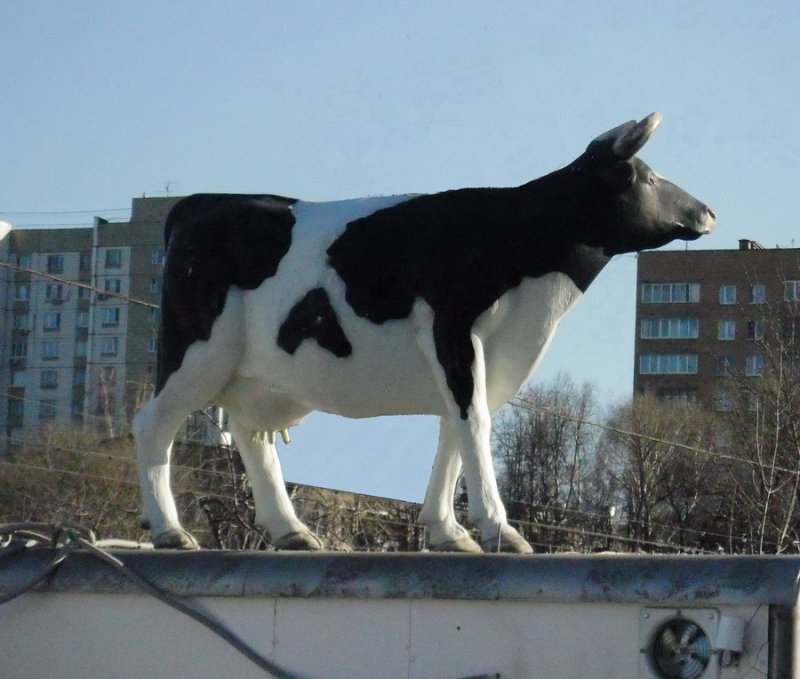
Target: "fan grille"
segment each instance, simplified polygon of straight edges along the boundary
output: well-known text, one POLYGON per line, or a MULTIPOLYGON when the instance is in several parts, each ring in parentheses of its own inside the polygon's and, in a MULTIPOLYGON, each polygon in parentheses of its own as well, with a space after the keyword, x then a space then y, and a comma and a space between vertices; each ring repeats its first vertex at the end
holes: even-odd
POLYGON ((711 659, 712 649, 708 636, 699 625, 685 618, 673 618, 660 626, 655 633, 651 647, 651 660, 656 673, 665 679, 696 679, 703 674, 711 659))

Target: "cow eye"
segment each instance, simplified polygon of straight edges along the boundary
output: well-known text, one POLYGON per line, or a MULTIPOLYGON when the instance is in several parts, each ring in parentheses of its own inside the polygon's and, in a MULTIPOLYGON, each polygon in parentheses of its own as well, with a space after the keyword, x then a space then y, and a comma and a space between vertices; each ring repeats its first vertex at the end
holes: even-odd
POLYGON ((647 180, 651 185, 655 185, 656 181, 656 176, 654 173, 650 173, 647 179, 647 180))

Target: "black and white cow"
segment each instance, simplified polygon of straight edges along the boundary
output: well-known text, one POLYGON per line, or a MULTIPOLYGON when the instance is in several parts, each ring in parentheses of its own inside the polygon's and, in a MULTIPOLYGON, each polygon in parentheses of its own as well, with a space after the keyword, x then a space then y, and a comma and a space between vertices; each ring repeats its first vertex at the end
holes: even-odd
POLYGON ((439 446, 420 519, 429 529, 429 544, 440 550, 530 552, 530 546, 509 524, 498 492, 490 451, 490 413, 511 398, 534 372, 560 320, 614 255, 662 246, 676 239, 693 240, 713 230, 714 212, 634 157, 662 120, 658 113, 637 122, 628 122, 595 139, 571 165, 518 187, 462 189, 427 195, 408 195, 316 203, 269 195, 194 194, 175 205, 167 220, 161 332, 156 393, 134 420, 144 511, 157 547, 196 548, 196 542, 180 525, 169 481, 170 450, 174 434, 188 414, 213 402, 225 408, 253 490, 257 519, 280 549, 320 549, 322 544, 296 516, 285 490, 274 439, 315 409, 354 418, 396 414, 432 414, 441 417, 439 446), (456 521, 451 499, 463 464, 469 495, 469 518, 480 530, 480 547, 456 521))

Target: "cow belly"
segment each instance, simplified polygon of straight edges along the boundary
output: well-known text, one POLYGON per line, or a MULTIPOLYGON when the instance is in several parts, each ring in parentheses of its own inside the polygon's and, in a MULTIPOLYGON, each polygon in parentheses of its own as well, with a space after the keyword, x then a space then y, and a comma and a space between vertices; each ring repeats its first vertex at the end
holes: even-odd
MULTIPOLYGON (((247 389, 252 395, 261 390, 273 404, 285 399, 301 404, 308 410, 317 410, 357 418, 396 414, 444 414, 444 402, 429 364, 418 347, 416 327, 411 319, 392 321, 378 325, 356 316, 344 306, 338 295, 331 295, 331 303, 344 334, 353 350, 345 355, 338 355, 313 338, 304 339, 291 354, 280 346, 276 339, 276 328, 282 324, 253 319, 247 332, 249 345, 228 393, 247 389), (269 338, 264 343, 257 338, 265 335, 269 338)), ((243 399, 255 408, 270 406, 262 399, 243 399)), ((266 307, 261 302, 250 305, 263 311, 266 307)))
POLYGON ((568 275, 558 272, 552 272, 540 277, 525 279, 519 286, 506 293, 488 310, 477 319, 476 330, 484 345, 485 358, 487 369, 487 395, 491 409, 496 409, 513 397, 536 370, 550 343, 561 319, 581 297, 582 292, 568 275))
MULTIPOLYGON (((377 324, 357 316, 345 302, 343 289, 334 276, 323 283, 333 313, 353 351, 337 352, 310 335, 288 350, 278 342, 279 331, 294 307, 272 282, 255 291, 245 293, 246 350, 233 381, 226 390, 225 399, 233 410, 248 410, 248 420, 260 419, 264 429, 278 429, 291 424, 313 409, 354 418, 408 414, 444 415, 448 409, 441 391, 442 380, 420 347, 419 337, 430 336, 430 314, 413 314, 408 318, 377 324)), ((491 409, 499 407, 515 394, 537 366, 561 318, 582 294, 565 274, 553 273, 534 279, 527 279, 503 296, 475 322, 475 332, 483 341, 487 371, 487 393, 491 409)))

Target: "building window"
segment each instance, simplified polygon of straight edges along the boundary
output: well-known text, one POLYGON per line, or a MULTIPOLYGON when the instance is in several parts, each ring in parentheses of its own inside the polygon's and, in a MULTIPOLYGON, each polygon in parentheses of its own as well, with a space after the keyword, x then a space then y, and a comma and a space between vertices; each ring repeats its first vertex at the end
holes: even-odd
POLYGON ((53 283, 51 282, 46 284, 45 289, 45 297, 48 302, 59 303, 63 301, 64 297, 63 294, 64 292, 63 285, 59 283, 53 283))
POLYGON ((765 285, 761 284, 754 284, 750 286, 750 304, 762 304, 766 303, 766 289, 765 285))
POLYGON ((15 287, 15 301, 25 301, 29 299, 30 293, 30 285, 27 283, 18 283, 15 287))
POLYGON ((55 369, 44 369, 41 371, 40 388, 56 388, 58 385, 58 371, 55 369))
POLYGON ((55 419, 57 412, 57 401, 50 399, 42 399, 39 403, 39 421, 55 419))
POLYGON ((692 405, 697 403, 697 390, 693 388, 663 388, 658 391, 658 397, 664 401, 676 405, 692 405))
POLYGON ((148 353, 157 353, 158 347, 158 342, 156 337, 152 337, 148 339, 147 347, 148 353))
POLYGON ((76 397, 71 400, 71 413, 73 417, 80 417, 83 415, 84 407, 84 397, 76 397))
POLYGON ((682 339, 686 338, 693 339, 698 338, 699 334, 699 323, 697 318, 649 318, 641 320, 640 330, 641 338, 646 339, 682 339))
POLYGON ((43 341, 41 344, 41 360, 56 360, 59 356, 59 341, 43 341))
POLYGON ((733 409, 733 400, 731 394, 726 391, 720 391, 714 397, 714 406, 715 410, 723 412, 730 411, 733 409))
POLYGON ((161 290, 161 283, 160 279, 156 278, 150 278, 150 282, 149 289, 152 294, 160 294, 161 290))
POLYGON ((24 268, 30 268, 32 264, 32 256, 29 254, 23 254, 18 256, 17 261, 17 265, 24 268))
POLYGON ((60 312, 47 311, 42 314, 43 324, 43 331, 58 331, 60 328, 60 324, 61 316, 60 312))
POLYGON ((764 337, 764 331, 765 325, 764 320, 750 320, 747 324, 747 340, 762 340, 764 337))
POLYGON ((85 340, 75 341, 75 354, 74 354, 76 358, 85 358, 87 355, 87 343, 85 340))
POLYGON ((25 370, 16 370, 11 372, 11 376, 10 387, 22 387, 26 386, 27 374, 25 370))
POLYGON ((763 376, 763 357, 760 355, 750 355, 746 357, 746 367, 745 372, 746 376, 750 377, 763 376))
POLYGON ((29 316, 27 312, 18 312, 13 312, 12 321, 13 329, 18 330, 29 330, 29 316))
POLYGON ((800 337, 800 316, 793 316, 784 318, 783 328, 784 338, 787 342, 794 344, 800 337))
POLYGON ((736 285, 724 285, 719 287, 719 303, 725 305, 731 305, 736 303, 736 285))
POLYGON ((700 292, 700 283, 643 283, 641 287, 641 303, 668 303, 691 302, 699 302, 700 292))
POLYGON ((164 260, 164 252, 162 247, 157 247, 153 249, 151 256, 151 261, 153 265, 162 265, 164 260))
POLYGON ((46 265, 48 273, 63 273, 64 265, 64 256, 60 254, 55 254, 51 255, 48 255, 46 265))
POLYGON ((715 362, 715 374, 720 377, 731 376, 735 369, 735 358, 731 356, 717 356, 715 362))
POLYGON ((104 290, 111 293, 118 294, 121 292, 121 279, 115 278, 107 278, 104 282, 104 290))
POLYGON ((73 372, 72 382, 72 386, 81 388, 85 386, 86 380, 86 375, 84 370, 80 369, 73 372))
POLYGON ((122 264, 122 249, 108 249, 105 253, 105 269, 116 268, 121 268, 122 264))
POLYGON ((784 282, 785 290, 785 301, 800 301, 800 281, 796 280, 790 280, 784 282))
POLYGON ((79 270, 83 272, 91 270, 92 255, 90 251, 84 251, 79 253, 79 270))
POLYGON ((116 367, 112 366, 104 366, 101 371, 100 376, 100 385, 114 385, 116 382, 116 367))
POLYGON ((14 359, 25 358, 27 355, 27 342, 20 342, 18 343, 12 343, 11 348, 11 352, 10 356, 14 359))
POLYGON ((118 337, 102 337, 100 344, 100 350, 101 354, 108 356, 112 355, 116 355, 118 353, 119 341, 118 337))
POLYGON ((718 340, 734 340, 736 332, 736 322, 733 320, 720 320, 718 323, 718 340))
POLYGON ((118 326, 120 321, 120 307, 107 307, 102 310, 102 322, 103 326, 118 326))
POLYGON ((150 323, 158 323, 160 318, 160 309, 151 307, 148 311, 149 319, 150 323))
POLYGON ((90 299, 91 295, 91 289, 87 287, 79 286, 78 287, 77 295, 79 300, 86 300, 90 299))
POLYGON ((698 361, 697 354, 644 354, 640 356, 639 365, 639 374, 697 374, 698 361))
POLYGON ((22 421, 24 414, 24 402, 21 398, 11 397, 8 403, 8 416, 9 420, 22 421))
POLYGON ((88 328, 89 324, 89 312, 85 311, 81 311, 77 313, 76 320, 76 328, 88 328))

